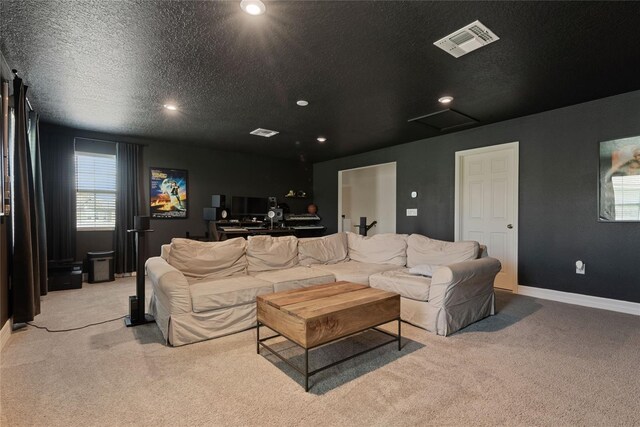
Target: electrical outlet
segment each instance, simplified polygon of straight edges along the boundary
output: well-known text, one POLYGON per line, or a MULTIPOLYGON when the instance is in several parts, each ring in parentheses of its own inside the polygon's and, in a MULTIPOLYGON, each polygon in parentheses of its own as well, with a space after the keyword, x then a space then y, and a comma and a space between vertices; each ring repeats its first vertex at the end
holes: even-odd
POLYGON ((585 274, 586 266, 583 262, 579 260, 578 262, 577 260, 575 264, 576 268, 576 274, 580 274, 583 275, 585 274))
POLYGON ((418 216, 418 209, 406 209, 406 216, 418 216))

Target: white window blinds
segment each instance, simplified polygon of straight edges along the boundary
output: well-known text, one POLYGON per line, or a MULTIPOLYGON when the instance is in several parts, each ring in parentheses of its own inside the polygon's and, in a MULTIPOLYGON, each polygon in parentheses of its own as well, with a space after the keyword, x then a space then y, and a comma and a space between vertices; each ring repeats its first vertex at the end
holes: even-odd
POLYGON ((76 171, 77 199, 76 203, 77 225, 78 230, 111 230, 115 229, 116 205, 116 156, 112 155, 83 152, 76 152, 76 171))
POLYGON ((636 221, 640 220, 640 175, 629 175, 625 176, 614 176, 611 178, 614 190, 615 204, 615 214, 616 220, 636 221))

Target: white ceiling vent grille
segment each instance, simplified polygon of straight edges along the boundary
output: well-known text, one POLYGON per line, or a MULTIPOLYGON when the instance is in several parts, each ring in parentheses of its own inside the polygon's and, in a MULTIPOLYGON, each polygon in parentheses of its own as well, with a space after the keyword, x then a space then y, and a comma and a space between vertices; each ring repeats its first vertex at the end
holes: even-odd
POLYGON ((496 35, 479 21, 476 21, 435 42, 435 45, 453 56, 457 58, 481 47, 500 39, 496 35))
POLYGON ((278 134, 279 132, 271 130, 260 128, 258 128, 250 132, 250 134, 263 137, 271 137, 278 134))

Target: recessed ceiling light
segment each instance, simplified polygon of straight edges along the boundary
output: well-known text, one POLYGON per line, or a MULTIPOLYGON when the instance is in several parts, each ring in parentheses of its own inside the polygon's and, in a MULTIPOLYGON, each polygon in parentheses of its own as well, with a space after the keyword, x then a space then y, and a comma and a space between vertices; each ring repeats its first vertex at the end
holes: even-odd
POLYGON ((264 14, 266 12, 266 8, 263 2, 259 0, 242 0, 240 4, 241 9, 245 12, 251 15, 255 16, 264 14))
POLYGON ((299 106, 306 106, 310 103, 308 101, 304 100, 299 100, 295 103, 299 106))
POLYGON ((178 109, 176 105, 172 104, 164 104, 163 107, 168 110, 175 111, 178 109))
POLYGON ((447 104, 453 101, 454 98, 450 96, 445 96, 438 99, 438 100, 440 103, 447 104))
POLYGON ((327 139, 324 137, 318 137, 317 140, 318 142, 322 143, 326 142, 327 139))

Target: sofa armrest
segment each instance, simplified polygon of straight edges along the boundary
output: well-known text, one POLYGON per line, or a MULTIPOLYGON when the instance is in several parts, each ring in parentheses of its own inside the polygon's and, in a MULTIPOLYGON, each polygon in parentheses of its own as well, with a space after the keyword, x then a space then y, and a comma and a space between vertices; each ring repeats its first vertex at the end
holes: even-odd
POLYGON ((163 306, 168 309, 170 314, 174 314, 187 313, 192 311, 192 305, 189 284, 183 274, 160 257, 153 257, 148 259, 145 265, 147 274, 151 281, 154 293, 156 297, 163 306))
POLYGON ((489 257, 483 257, 483 258, 466 261, 446 266, 438 267, 433 274, 430 291, 429 302, 438 307, 449 307, 461 304, 479 295, 493 293, 493 288, 495 277, 501 269, 501 264, 497 259, 489 257))

